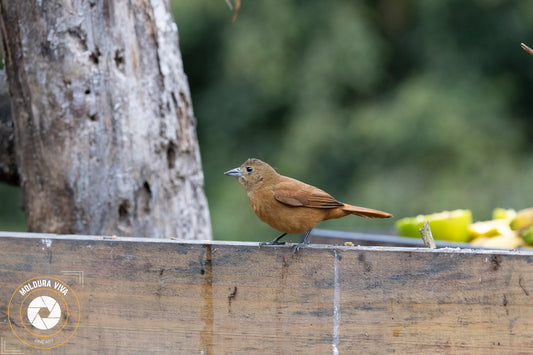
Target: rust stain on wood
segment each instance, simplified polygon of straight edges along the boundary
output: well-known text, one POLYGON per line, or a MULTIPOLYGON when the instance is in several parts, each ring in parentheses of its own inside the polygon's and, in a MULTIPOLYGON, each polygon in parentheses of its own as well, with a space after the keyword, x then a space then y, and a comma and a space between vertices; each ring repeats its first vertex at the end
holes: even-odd
POLYGON ((205 244, 205 259, 202 260, 202 274, 204 278, 201 290, 201 296, 203 300, 203 306, 201 312, 201 318, 204 323, 204 326, 200 334, 200 352, 207 355, 213 354, 213 340, 214 320, 213 297, 213 276, 212 253, 211 244, 205 244))

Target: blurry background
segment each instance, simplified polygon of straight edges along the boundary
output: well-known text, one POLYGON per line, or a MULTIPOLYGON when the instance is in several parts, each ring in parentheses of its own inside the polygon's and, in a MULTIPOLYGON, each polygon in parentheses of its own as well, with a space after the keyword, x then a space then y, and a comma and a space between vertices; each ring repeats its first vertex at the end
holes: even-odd
MULTIPOLYGON (((170 0, 179 31, 181 51, 192 94, 215 239, 240 240, 270 240, 279 234, 258 220, 250 207, 244 190, 236 180, 223 175, 224 171, 238 166, 249 157, 257 157, 269 163, 281 173, 320 187, 342 201, 389 212, 396 216, 390 220, 368 220, 352 217, 321 223, 321 228, 361 231, 391 231, 395 220, 402 217, 460 208, 472 209, 475 220, 489 219, 493 207, 522 209, 533 205, 533 110, 529 96, 533 88, 533 57, 520 49, 520 41, 533 46, 533 2, 496 0, 429 2, 398 0, 325 2, 321 0, 244 0, 236 21, 231 23, 232 12, 223 0, 170 0)), ((19 210, 21 190, 0 184, 0 230, 24 230, 24 217, 19 210)))

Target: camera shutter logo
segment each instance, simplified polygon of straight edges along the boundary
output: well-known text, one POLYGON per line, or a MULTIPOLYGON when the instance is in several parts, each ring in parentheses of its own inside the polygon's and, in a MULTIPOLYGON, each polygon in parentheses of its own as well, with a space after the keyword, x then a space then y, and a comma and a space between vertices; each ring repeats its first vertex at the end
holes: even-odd
POLYGON ((38 277, 26 281, 17 287, 12 296, 8 306, 8 319, 11 328, 16 337, 26 345, 40 349, 51 349, 62 345, 72 337, 78 328, 81 314, 78 298, 72 288, 62 281, 52 277, 38 277))
POLYGON ((31 301, 27 309, 27 315, 30 322, 33 326, 39 329, 43 330, 47 330, 51 329, 58 324, 61 317, 61 308, 58 303, 54 298, 47 296, 38 296, 31 301), (46 317, 41 317, 40 313, 42 309, 46 309, 49 311, 49 315, 46 317))

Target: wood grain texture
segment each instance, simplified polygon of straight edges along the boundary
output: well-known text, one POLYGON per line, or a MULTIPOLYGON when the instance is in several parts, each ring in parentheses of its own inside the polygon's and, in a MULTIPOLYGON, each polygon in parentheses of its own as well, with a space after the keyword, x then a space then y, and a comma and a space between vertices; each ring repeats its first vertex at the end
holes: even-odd
POLYGON ((132 238, 105 239, 93 237, 7 233, 0 233, 0 335, 5 349, 26 354, 45 352, 24 345, 14 337, 7 320, 7 305, 12 294, 23 281, 40 276, 56 277, 69 285, 78 294, 81 310, 81 320, 78 330, 68 342, 54 349, 53 354, 92 353, 119 353, 244 354, 259 353, 282 354, 307 353, 400 353, 530 353, 533 345, 533 253, 529 251, 504 251, 367 247, 337 247, 314 245, 301 249, 299 257, 293 256, 291 246, 259 246, 255 243, 219 242, 202 243, 132 238), (67 270, 83 271, 83 286, 78 276, 63 274, 67 270))

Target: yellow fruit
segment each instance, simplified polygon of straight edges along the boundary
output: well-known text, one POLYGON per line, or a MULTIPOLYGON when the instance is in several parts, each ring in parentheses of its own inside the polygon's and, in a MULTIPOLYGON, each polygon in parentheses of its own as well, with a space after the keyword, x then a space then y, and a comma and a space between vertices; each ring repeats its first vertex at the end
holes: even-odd
POLYGON ((509 221, 505 219, 498 219, 494 220, 484 221, 474 223, 469 226, 469 230, 473 238, 481 236, 490 237, 500 235, 512 235, 517 234, 509 227, 509 221))
POLYGON ((472 222, 472 215, 470 210, 455 210, 453 211, 448 211, 427 215, 420 215, 415 217, 405 218, 396 222, 396 228, 399 235, 418 238, 421 237, 419 230, 422 226, 425 220, 428 220, 433 236, 436 239, 460 242, 466 242, 470 240, 470 234, 468 227, 472 222))
POLYGON ((500 234, 498 229, 502 224, 502 220, 492 220, 488 221, 484 221, 478 222, 471 224, 468 228, 470 233, 472 237, 486 236, 487 237, 498 235, 500 234))
POLYGON ((528 208, 517 212, 516 217, 511 221, 510 225, 513 230, 519 230, 530 226, 533 225, 533 208, 528 208))
POLYGON ((487 242, 490 238, 488 237, 482 236, 478 236, 480 237, 477 237, 470 242, 471 245, 478 247, 483 247, 487 242))
POLYGON ((516 217, 516 211, 513 209, 507 209, 499 208, 495 208, 493 211, 493 216, 492 214, 493 219, 508 219, 510 220, 516 217))
POLYGON ((478 238, 482 240, 475 245, 487 248, 516 248, 524 245, 524 240, 515 233, 511 235, 501 235, 490 238, 482 237, 478 238))

